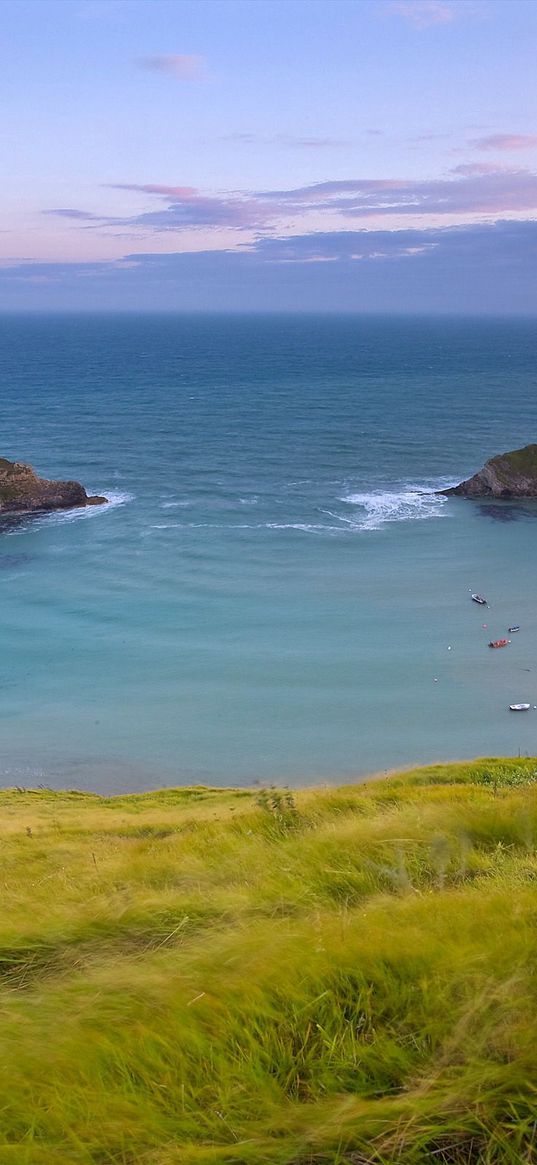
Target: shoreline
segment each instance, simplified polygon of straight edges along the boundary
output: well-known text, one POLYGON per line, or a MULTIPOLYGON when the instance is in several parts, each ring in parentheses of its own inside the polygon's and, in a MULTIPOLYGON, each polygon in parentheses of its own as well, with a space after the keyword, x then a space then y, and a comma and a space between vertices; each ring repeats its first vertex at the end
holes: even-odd
POLYGON ((54 788, 43 783, 35 786, 14 784, 0 787, 0 807, 10 796, 21 797, 27 795, 34 799, 66 798, 73 802, 87 800, 97 803, 162 800, 173 798, 174 802, 196 798, 233 796, 242 797, 258 797, 261 793, 273 790, 278 793, 286 793, 295 796, 335 793, 347 790, 358 791, 372 784, 416 777, 421 778, 431 777, 431 783, 441 783, 442 775, 450 778, 450 784, 459 770, 462 777, 467 769, 475 766, 537 763, 537 756, 485 755, 401 766, 375 771, 361 777, 296 785, 277 781, 258 781, 244 785, 234 784, 218 785, 201 783, 160 785, 153 788, 116 792, 98 792, 94 790, 69 787, 54 788))

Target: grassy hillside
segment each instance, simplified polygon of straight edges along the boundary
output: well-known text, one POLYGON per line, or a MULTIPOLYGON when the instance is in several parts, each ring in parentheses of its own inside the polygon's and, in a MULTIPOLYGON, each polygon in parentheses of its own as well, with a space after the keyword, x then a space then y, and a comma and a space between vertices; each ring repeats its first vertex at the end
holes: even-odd
POLYGON ((360 786, 299 792, 295 797, 273 791, 191 789, 109 799, 70 793, 11 791, 0 794, 0 1008, 0 1162, 4 1165, 376 1165, 441 1163, 498 1165, 537 1161, 537 760, 480 762, 423 769, 360 786))

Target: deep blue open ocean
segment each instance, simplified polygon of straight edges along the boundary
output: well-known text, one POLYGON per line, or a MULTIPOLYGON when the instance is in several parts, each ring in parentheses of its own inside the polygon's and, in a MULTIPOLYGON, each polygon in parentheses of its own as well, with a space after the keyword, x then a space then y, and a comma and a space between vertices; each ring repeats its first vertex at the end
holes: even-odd
POLYGON ((385 319, 340 317, 6 316, 0 320, 1 456, 30 462, 43 476, 73 478, 111 499, 108 506, 1 525, 0 783, 118 791, 173 783, 338 782, 399 765, 487 754, 537 753, 537 712, 509 714, 510 701, 537 701, 537 504, 488 504, 438 498, 433 491, 475 472, 490 455, 537 440, 537 323, 523 320, 385 319), (514 621, 522 627, 505 652, 486 647, 514 621), (487 611, 470 602, 470 590, 483 591, 491 605, 487 611))

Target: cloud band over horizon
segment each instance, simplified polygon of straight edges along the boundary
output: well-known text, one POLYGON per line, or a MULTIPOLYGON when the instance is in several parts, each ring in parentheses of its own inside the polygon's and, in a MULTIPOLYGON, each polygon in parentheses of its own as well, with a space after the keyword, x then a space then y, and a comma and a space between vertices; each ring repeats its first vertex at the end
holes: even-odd
POLYGON ((250 249, 188 253, 128 254, 119 260, 96 263, 15 263, 0 270, 0 309, 16 309, 19 304, 31 310, 248 311, 392 311, 473 314, 537 314, 537 221, 501 221, 491 224, 426 229, 329 231, 278 238, 261 238, 250 249))

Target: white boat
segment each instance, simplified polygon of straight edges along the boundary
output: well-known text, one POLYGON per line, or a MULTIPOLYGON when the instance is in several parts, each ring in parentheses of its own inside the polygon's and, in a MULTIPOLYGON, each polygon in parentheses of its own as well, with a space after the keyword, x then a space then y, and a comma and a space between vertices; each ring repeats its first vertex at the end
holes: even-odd
POLYGON ((530 709, 530 703, 515 703, 508 706, 511 711, 526 711, 530 709))
POLYGON ((475 602, 481 605, 487 605, 487 599, 482 596, 476 593, 471 593, 471 599, 475 602))

